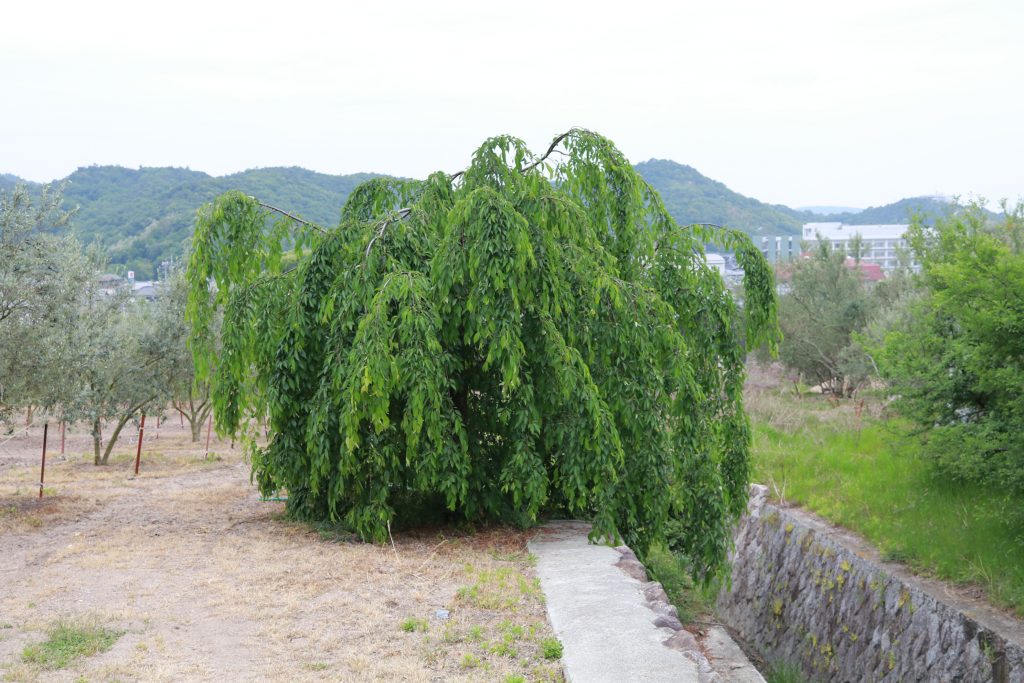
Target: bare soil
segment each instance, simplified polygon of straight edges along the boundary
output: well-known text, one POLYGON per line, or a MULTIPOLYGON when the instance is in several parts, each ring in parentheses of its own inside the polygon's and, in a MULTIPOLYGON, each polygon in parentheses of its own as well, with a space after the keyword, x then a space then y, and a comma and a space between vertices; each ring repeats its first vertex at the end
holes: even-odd
POLYGON ((126 441, 117 448, 108 467, 91 465, 91 444, 85 431, 69 432, 63 458, 59 454, 59 428, 50 436, 44 499, 38 500, 40 427, 13 439, 0 435, 0 677, 7 680, 100 681, 266 680, 399 681, 503 680, 512 675, 527 680, 562 680, 560 664, 542 657, 541 641, 552 636, 526 546, 527 534, 511 529, 485 529, 472 534, 437 529, 395 534, 393 545, 378 546, 343 540, 284 519, 283 503, 261 501, 238 450, 215 440, 210 458, 175 419, 146 431, 140 476, 133 476, 134 447, 126 441), (22 660, 24 646, 45 640, 48 629, 61 620, 90 620, 125 632, 111 649, 58 670, 44 670, 22 660))

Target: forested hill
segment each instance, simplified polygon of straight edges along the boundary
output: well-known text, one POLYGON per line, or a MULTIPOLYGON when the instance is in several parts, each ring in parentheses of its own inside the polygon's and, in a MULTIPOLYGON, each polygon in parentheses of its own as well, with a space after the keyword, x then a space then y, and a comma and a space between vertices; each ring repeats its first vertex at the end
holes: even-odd
POLYGON ((732 191, 724 184, 706 177, 690 166, 667 160, 653 159, 636 165, 637 170, 660 194, 667 208, 681 225, 702 222, 719 224, 738 228, 752 235, 798 235, 804 222, 822 219, 813 214, 797 211, 785 206, 767 204, 732 191))
MULTIPOLYGON (((140 279, 152 278, 161 261, 181 257, 191 236, 196 208, 223 192, 234 188, 322 225, 336 225, 341 207, 351 190, 359 183, 378 174, 327 175, 295 167, 254 169, 218 178, 190 169, 170 168, 129 169, 116 166, 92 166, 78 169, 66 179, 65 206, 79 207, 73 221, 74 230, 84 242, 100 242, 114 265, 135 271, 140 279)), ((907 200, 853 214, 837 214, 827 217, 778 205, 770 205, 734 192, 723 184, 706 177, 689 166, 666 160, 652 160, 637 164, 636 169, 661 195, 668 209, 680 223, 711 222, 738 228, 752 235, 798 235, 802 222, 828 220, 861 223, 905 222, 913 209, 932 209, 937 200, 925 198, 907 200)), ((11 174, 0 174, 0 190, 8 191, 20 180, 11 174)))
MULTIPOLYGON (((377 175, 366 173, 338 176, 318 173, 295 167, 255 169, 216 178, 202 172, 177 168, 144 168, 136 170, 115 166, 93 166, 79 169, 66 178, 65 207, 79 207, 72 223, 76 233, 85 243, 100 242, 113 265, 136 271, 139 279, 152 278, 161 260, 181 258, 191 235, 196 209, 225 191, 237 189, 323 225, 333 225, 337 223, 344 200, 356 185, 377 175)), ((10 190, 19 179, 10 175, 0 175, 0 190, 10 190)))
POLYGON ((918 214, 935 217, 945 215, 949 208, 950 202, 943 198, 926 196, 903 199, 888 205, 877 207, 872 207, 853 213, 836 213, 824 218, 815 218, 819 221, 839 221, 849 224, 858 224, 862 225, 879 224, 907 223, 913 215, 918 214))

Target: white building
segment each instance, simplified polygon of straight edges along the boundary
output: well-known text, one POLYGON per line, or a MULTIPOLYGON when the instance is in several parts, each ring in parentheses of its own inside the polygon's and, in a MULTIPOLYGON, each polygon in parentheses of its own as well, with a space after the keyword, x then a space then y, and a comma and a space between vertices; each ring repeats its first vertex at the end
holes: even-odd
POLYGON ((710 252, 705 252, 705 260, 708 266, 718 271, 724 278, 726 274, 726 258, 721 254, 710 252))
POLYGON ((905 233, 909 226, 905 224, 859 225, 850 225, 839 222, 817 222, 803 224, 802 239, 811 243, 820 237, 831 244, 833 249, 849 253, 848 242, 856 235, 860 235, 863 242, 861 260, 865 263, 875 263, 885 270, 895 269, 899 262, 898 250, 907 250, 908 246, 905 239, 905 233))

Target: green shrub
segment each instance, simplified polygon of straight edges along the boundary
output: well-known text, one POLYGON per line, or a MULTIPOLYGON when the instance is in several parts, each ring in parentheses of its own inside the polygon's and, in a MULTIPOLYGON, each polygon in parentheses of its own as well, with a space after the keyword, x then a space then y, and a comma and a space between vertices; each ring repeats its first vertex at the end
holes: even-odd
POLYGON ((394 524, 446 518, 531 524, 546 507, 593 518, 593 537, 622 538, 642 554, 651 540, 667 533, 704 574, 724 564, 733 518, 743 510, 747 493, 749 433, 741 402, 745 347, 776 343, 777 331, 773 275, 760 251, 740 232, 704 225, 678 227, 655 192, 608 139, 576 128, 553 141, 566 152, 556 165, 532 154, 520 140, 504 135, 485 141, 464 173, 435 173, 423 182, 376 178, 357 187, 348 198, 337 228, 324 229, 284 217, 268 232, 269 209, 240 192, 227 193, 199 213, 189 267, 191 343, 200 380, 210 377, 218 432, 244 432, 253 415, 270 414, 271 442, 248 436, 248 450, 261 492, 287 490, 289 514, 306 519, 340 519, 365 539, 383 542, 394 524), (703 262, 703 244, 716 241, 735 253, 745 270, 743 316, 720 276, 703 262), (219 307, 224 310, 220 350, 212 348, 208 331, 219 307), (286 247, 298 254, 292 266, 281 266, 286 247))

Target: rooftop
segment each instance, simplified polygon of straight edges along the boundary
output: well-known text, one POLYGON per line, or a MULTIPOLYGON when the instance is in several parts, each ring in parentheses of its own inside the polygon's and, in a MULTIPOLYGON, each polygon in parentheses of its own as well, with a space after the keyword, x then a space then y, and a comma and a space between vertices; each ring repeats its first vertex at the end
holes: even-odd
POLYGON ((863 225, 851 225, 840 222, 815 222, 803 224, 803 239, 815 239, 819 234, 826 240, 846 240, 858 234, 864 239, 868 240, 881 239, 901 239, 909 226, 908 224, 885 224, 863 225))

